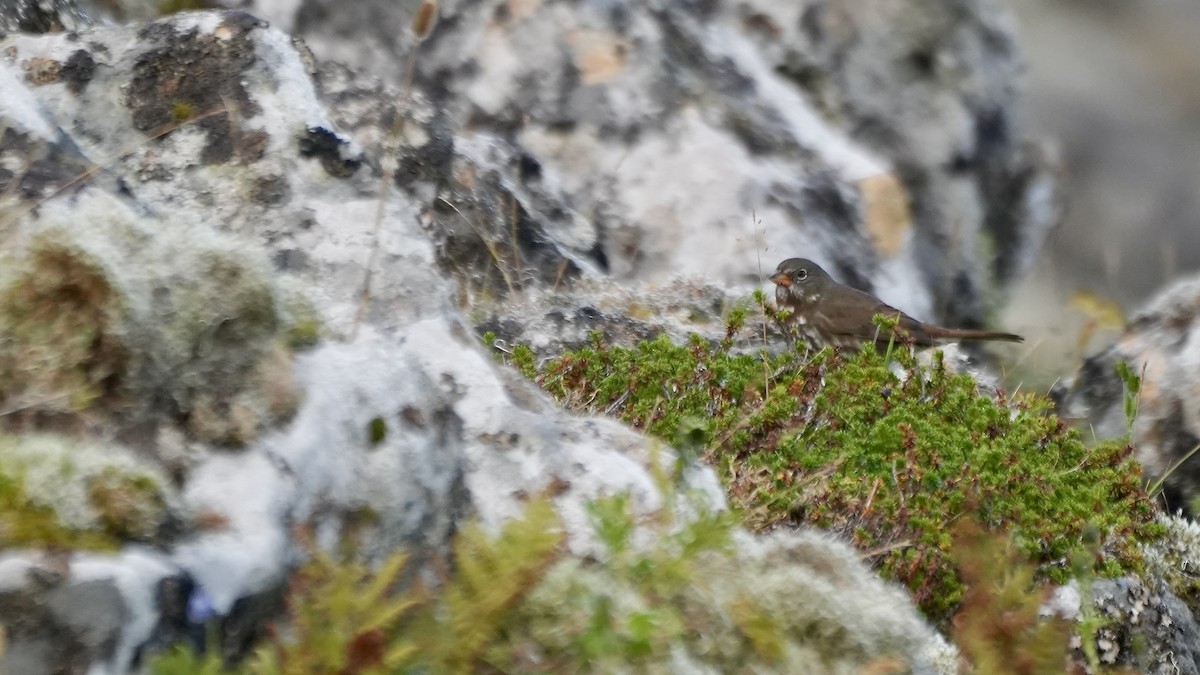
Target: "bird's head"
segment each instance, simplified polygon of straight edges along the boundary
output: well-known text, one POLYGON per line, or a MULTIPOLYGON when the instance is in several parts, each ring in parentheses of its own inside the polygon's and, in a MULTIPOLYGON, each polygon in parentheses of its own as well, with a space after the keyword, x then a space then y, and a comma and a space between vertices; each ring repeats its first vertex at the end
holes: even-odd
POLYGON ((828 274, 820 267, 810 260, 801 258, 790 258, 779 264, 774 275, 769 279, 779 287, 796 291, 800 291, 800 289, 813 290, 820 288, 829 278, 828 274))

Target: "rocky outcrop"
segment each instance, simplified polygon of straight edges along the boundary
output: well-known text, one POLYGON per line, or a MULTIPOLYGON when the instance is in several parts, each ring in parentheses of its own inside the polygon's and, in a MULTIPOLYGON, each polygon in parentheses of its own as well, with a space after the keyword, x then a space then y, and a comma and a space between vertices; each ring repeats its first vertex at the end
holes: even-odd
POLYGON ((1200 496, 1200 460, 1193 455, 1200 442, 1200 332, 1197 328, 1200 311, 1200 279, 1182 279, 1160 293, 1132 322, 1115 344, 1085 360, 1076 376, 1058 392, 1064 414, 1086 420, 1097 436, 1112 438, 1129 432, 1149 481, 1162 485, 1168 509, 1196 513, 1195 499, 1200 496), (1140 386, 1134 391, 1116 368, 1123 363, 1131 375, 1141 378, 1140 386))
MULTIPOLYGON (((1013 111, 1019 61, 1008 16, 991 1, 952 6, 940 0, 842 0, 801 5, 668 2, 632 7, 581 7, 565 2, 441 2, 437 27, 422 43, 409 29, 417 3, 303 1, 248 4, 249 10, 304 39, 319 60, 343 63, 399 87, 394 99, 364 92, 362 78, 323 73, 320 79, 337 124, 368 148, 380 148, 387 129, 400 130, 399 185, 423 178, 440 186, 426 217, 437 226, 440 263, 460 276, 465 292, 502 293, 527 286, 554 286, 581 272, 603 272, 625 281, 665 282, 682 274, 741 288, 762 282, 762 266, 796 254, 814 258, 839 277, 921 317, 971 325, 981 322, 992 290, 1005 287, 1020 274, 1059 215, 1053 160, 1024 136, 1013 111), (392 125, 395 106, 408 121, 392 125)), ((122 16, 145 17, 144 2, 115 4, 122 16)))
MULTIPOLYGON (((1047 168, 1010 122, 1015 58, 1005 21, 986 3, 821 3, 804 8, 686 3, 609 9, 562 3, 449 3, 418 51, 400 4, 273 6, 276 22, 303 35, 313 50, 247 11, 199 12, 128 26, 0 37, 0 243, 0 428, 0 538, 0 620, 8 627, 3 666, 23 672, 125 672, 176 640, 203 644, 203 624, 221 622, 226 654, 240 656, 273 610, 306 537, 324 550, 350 544, 372 561, 404 548, 425 573, 445 562, 455 532, 472 519, 495 531, 537 498, 550 499, 565 532, 565 568, 604 558, 590 506, 603 495, 627 494, 638 528, 660 512, 679 524, 725 507, 719 483, 708 468, 677 461, 672 451, 613 420, 568 416, 531 384, 493 361, 476 332, 508 320, 569 345, 596 328, 631 339, 661 331, 722 330, 719 319, 780 258, 800 251, 918 315, 974 324, 983 316, 982 291, 1006 284, 1055 218, 1047 168), (42 490, 49 463, 66 468, 59 492, 42 490), (644 305, 613 300, 639 293, 659 285, 644 305)), ((778 647, 794 661, 820 651, 848 672, 883 663, 925 673, 952 667, 953 656, 905 599, 873 578, 843 546, 819 536, 757 540, 741 535, 741 548, 703 561, 721 581, 749 568, 761 586, 734 579, 686 601, 725 623, 726 655, 749 649, 744 628, 728 621, 751 602, 779 621, 778 647), (793 593, 817 607, 773 606, 793 593)), ((705 653, 679 642, 671 658, 700 665, 705 653)), ((604 576, 586 569, 562 582, 572 588, 604 576)))

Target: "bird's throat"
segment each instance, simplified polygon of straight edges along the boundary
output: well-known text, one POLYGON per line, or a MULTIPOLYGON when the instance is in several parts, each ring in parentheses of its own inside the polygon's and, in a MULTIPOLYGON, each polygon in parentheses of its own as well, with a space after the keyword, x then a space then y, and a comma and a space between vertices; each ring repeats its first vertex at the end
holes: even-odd
POLYGON ((793 286, 791 287, 777 287, 776 292, 776 302, 779 307, 791 311, 793 315, 803 312, 807 313, 819 304, 821 295, 819 291, 801 289, 793 286))

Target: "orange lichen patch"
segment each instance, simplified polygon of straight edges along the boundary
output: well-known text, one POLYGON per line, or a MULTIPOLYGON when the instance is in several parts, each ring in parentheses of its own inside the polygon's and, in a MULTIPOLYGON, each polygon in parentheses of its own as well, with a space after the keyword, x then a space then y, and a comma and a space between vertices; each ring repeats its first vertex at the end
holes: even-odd
POLYGON ((543 0, 508 0, 506 6, 513 20, 520 20, 536 12, 543 4, 543 0))
POLYGON ((577 31, 568 32, 567 42, 573 50, 575 63, 580 72, 581 81, 586 85, 602 83, 612 79, 625 69, 627 47, 611 33, 599 31, 577 31))
POLYGON ((191 521, 196 528, 202 531, 219 531, 227 529, 230 523, 229 517, 225 514, 211 509, 202 509, 193 514, 191 521))
POLYGON ((906 191, 897 177, 891 173, 884 173, 864 179, 857 183, 864 203, 864 225, 873 247, 879 253, 886 256, 892 256, 898 254, 912 226, 912 219, 906 191))
POLYGON ((464 163, 455 167, 453 175, 454 181, 467 190, 475 189, 477 181, 477 176, 473 168, 469 167, 464 163))
POLYGON ((21 64, 25 74, 25 79, 35 85, 44 85, 59 81, 60 77, 62 64, 56 60, 39 57, 27 59, 21 64))

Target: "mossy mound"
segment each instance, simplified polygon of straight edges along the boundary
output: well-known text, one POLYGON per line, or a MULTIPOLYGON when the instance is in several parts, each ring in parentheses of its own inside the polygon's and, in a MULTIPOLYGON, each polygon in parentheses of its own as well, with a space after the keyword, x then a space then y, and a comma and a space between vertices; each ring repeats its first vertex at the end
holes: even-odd
POLYGON ((186 231, 182 225, 145 221, 117 203, 97 199, 86 201, 65 220, 51 215, 24 223, 20 235, 0 260, 0 363, 0 421, 9 430, 83 430, 98 422, 122 432, 146 436, 145 431, 168 420, 188 430, 195 440, 235 446, 244 444, 264 427, 290 415, 297 403, 290 379, 290 346, 311 344, 320 332, 310 311, 275 285, 264 263, 234 241, 207 231, 186 231))
POLYGON ((695 337, 684 347, 663 338, 643 342, 631 349, 597 344, 536 365, 529 350, 515 349, 512 361, 573 411, 612 414, 678 446, 698 448, 719 469, 731 499, 752 528, 766 529, 781 525, 814 525, 844 535, 875 562, 883 575, 905 584, 930 619, 945 621, 962 597, 950 554, 952 524, 973 520, 989 531, 1013 536, 1044 578, 1060 582, 1070 575, 1068 559, 1086 530, 1102 533, 1094 572, 1107 577, 1138 570, 1141 560, 1139 545, 1163 534, 1129 448, 1112 442, 1088 447, 1053 414, 1044 396, 983 394, 969 375, 950 373, 937 353, 927 368, 901 347, 890 355, 896 365, 872 349, 846 354, 824 351, 807 355, 790 351, 775 357, 731 352, 732 339, 713 345, 695 337))
POLYGON ((111 550, 127 540, 161 544, 176 529, 178 519, 168 505, 170 493, 169 482, 163 473, 146 464, 127 449, 51 435, 34 434, 20 437, 0 435, 0 549, 15 547, 46 547, 111 550))

